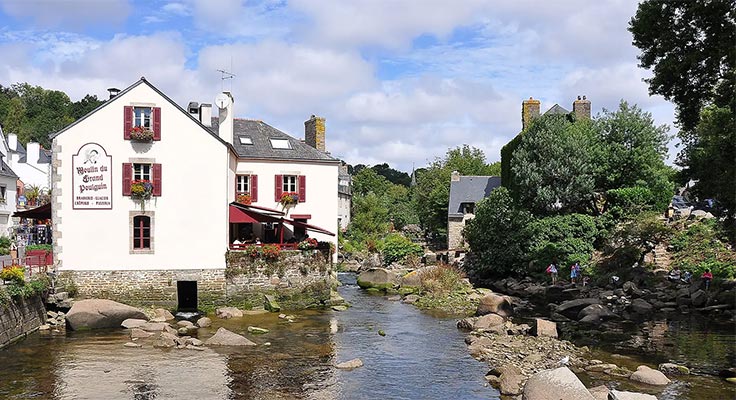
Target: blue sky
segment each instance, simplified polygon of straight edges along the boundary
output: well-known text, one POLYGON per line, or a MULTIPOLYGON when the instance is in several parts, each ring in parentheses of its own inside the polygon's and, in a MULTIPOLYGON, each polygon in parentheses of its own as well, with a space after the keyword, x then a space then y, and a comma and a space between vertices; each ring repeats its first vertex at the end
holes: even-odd
POLYGON ((551 2, 547 1, 435 0, 362 0, 340 1, 308 0, 170 0, 0 0, 0 85, 25 82, 67 92, 74 101, 89 93, 104 97, 108 87, 125 88, 143 75, 182 106, 190 101, 211 102, 223 86, 234 93, 237 117, 260 119, 297 137, 303 137, 303 122, 313 113, 327 118, 327 149, 351 164, 385 162, 404 171, 424 165, 453 147, 466 143, 484 150, 489 161, 498 161, 500 148, 519 131, 521 101, 532 96, 541 100, 543 111, 557 103, 569 110, 576 96, 585 94, 592 102, 594 115, 603 108, 615 109, 622 98, 652 113, 657 124, 673 125, 674 107, 659 96, 649 97, 644 79, 650 73, 637 67, 636 51, 626 27, 638 4, 629 0, 551 2), (217 70, 225 68, 237 76, 223 84, 217 70))

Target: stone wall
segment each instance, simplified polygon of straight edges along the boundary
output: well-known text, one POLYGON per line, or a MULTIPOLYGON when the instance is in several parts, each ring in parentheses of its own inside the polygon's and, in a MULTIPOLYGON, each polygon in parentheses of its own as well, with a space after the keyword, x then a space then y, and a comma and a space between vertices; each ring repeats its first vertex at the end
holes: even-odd
POLYGON ((14 299, 4 306, 0 306, 0 349, 13 341, 37 330, 45 321, 45 316, 46 312, 40 296, 35 296, 25 299, 14 299))
POLYGON ((229 251, 226 257, 227 263, 226 269, 170 270, 118 270, 110 271, 94 270, 61 272, 58 285, 65 286, 67 291, 73 286, 78 298, 105 298, 129 304, 152 304, 171 307, 177 306, 177 281, 196 281, 199 307, 232 304, 257 307, 263 304, 263 294, 272 294, 285 303, 285 308, 301 308, 319 303, 329 297, 329 280, 332 266, 321 252, 282 251, 277 260, 268 260, 250 257, 244 251, 229 251))
POLYGON ((462 217, 448 217, 448 249, 454 249, 463 247, 463 242, 462 231, 464 227, 464 221, 462 217))

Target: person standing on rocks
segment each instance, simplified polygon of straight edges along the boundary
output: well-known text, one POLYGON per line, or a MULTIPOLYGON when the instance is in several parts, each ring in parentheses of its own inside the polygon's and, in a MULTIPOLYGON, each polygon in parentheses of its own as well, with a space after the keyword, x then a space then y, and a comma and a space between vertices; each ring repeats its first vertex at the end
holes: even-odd
POLYGON ((711 269, 706 269, 704 273, 702 274, 701 278, 703 281, 705 285, 705 290, 708 291, 710 286, 710 284, 713 278, 713 276, 710 270, 711 269))
POLYGON ((577 278, 579 277, 580 273, 580 266, 578 262, 575 262, 571 267, 570 271, 570 275, 571 283, 576 284, 577 284, 577 278))
POLYGON ((554 261, 547 267, 546 272, 551 276, 552 284, 552 285, 556 285, 558 272, 557 267, 554 261))

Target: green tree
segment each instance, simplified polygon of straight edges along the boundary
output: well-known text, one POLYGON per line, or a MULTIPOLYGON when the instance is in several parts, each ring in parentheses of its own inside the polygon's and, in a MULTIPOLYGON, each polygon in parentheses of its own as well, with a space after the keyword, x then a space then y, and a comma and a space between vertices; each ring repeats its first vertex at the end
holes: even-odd
POLYGON ((399 171, 392 168, 386 163, 381 164, 377 164, 371 167, 376 173, 386 178, 391 183, 404 186, 409 187, 411 180, 410 175, 405 172, 399 171))
POLYGON ((684 133, 692 132, 699 120, 700 111, 703 106, 714 102, 718 86, 726 85, 733 88, 736 75, 736 0, 671 1, 646 0, 641 2, 635 15, 630 21, 629 30, 633 35, 633 44, 641 50, 639 57, 641 67, 653 70, 653 77, 646 79, 651 94, 658 94, 675 103, 678 111, 678 120, 684 133))
POLYGON ((81 118, 105 102, 105 100, 98 99, 96 95, 90 95, 88 94, 82 99, 76 102, 72 103, 70 110, 70 116, 75 120, 81 118))
POLYGON ((378 174, 372 168, 364 168, 352 177, 352 191, 354 195, 366 195, 370 193, 373 193, 380 196, 384 194, 389 188, 391 184, 386 178, 378 174))
POLYGON ((526 272, 526 262, 528 258, 532 233, 529 228, 533 219, 530 213, 518 207, 507 188, 501 187, 491 192, 489 197, 481 201, 476 205, 475 218, 468 222, 463 233, 474 256, 474 262, 469 264, 469 271, 481 277, 496 277, 513 275, 517 276, 526 272))
POLYGON ((595 186, 593 158, 599 153, 599 144, 592 124, 586 120, 573 122, 568 116, 556 115, 546 115, 536 119, 521 137, 521 142, 513 154, 511 164, 514 180, 513 186, 514 196, 524 208, 536 214, 543 215, 561 212, 590 210, 595 186))
POLYGON ((388 211, 382 202, 380 197, 374 193, 369 193, 364 196, 357 196, 353 198, 353 213, 348 231, 348 237, 352 240, 363 242, 371 238, 375 239, 384 234, 388 231, 388 211))
POLYGON ((490 175, 499 169, 495 164, 489 166, 486 162, 485 155, 482 150, 466 145, 448 150, 444 158, 437 158, 423 171, 417 174, 417 185, 414 191, 416 210, 423 228, 439 241, 444 239, 447 234, 447 211, 449 200, 450 179, 452 171, 457 171, 464 175, 476 175, 481 176, 490 175))

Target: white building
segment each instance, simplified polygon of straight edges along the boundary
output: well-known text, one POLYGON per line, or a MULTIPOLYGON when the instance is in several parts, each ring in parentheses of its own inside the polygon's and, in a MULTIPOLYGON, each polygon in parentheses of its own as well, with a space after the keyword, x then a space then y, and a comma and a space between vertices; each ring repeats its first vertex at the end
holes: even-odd
MULTIPOLYGON (((46 190, 51 187, 51 158, 50 151, 42 148, 38 142, 29 142, 26 149, 19 141, 16 134, 12 133, 8 133, 6 138, 4 133, 2 136, 2 143, 0 143, 0 152, 5 159, 6 163, 12 168, 24 185, 32 185, 44 190, 46 190)), ((0 135, 2 131, 0 128, 0 135)))
POLYGON ((0 156, 0 236, 5 236, 12 237, 12 232, 13 222, 11 216, 16 210, 16 184, 18 177, 16 174, 4 160, 0 156))
POLYGON ((316 124, 314 144, 323 146, 318 150, 260 121, 234 119, 233 98, 228 94, 219 94, 220 117, 210 124, 211 104, 192 104, 185 111, 146 80, 142 78, 84 117, 53 135, 53 184, 52 213, 55 263, 59 272, 70 274, 80 288, 102 286, 109 293, 124 292, 138 296, 140 300, 156 300, 157 292, 170 293, 172 286, 191 285, 198 291, 224 292, 225 254, 232 242, 252 233, 263 242, 282 242, 307 234, 321 241, 336 243, 338 162, 324 151, 324 119, 313 118, 306 122, 308 142, 311 127, 316 124), (283 215, 278 214, 280 197, 286 191, 298 193, 299 202, 283 215), (153 137, 149 142, 136 137, 135 127, 144 127, 153 137), (240 193, 251 196, 251 205, 233 204, 240 193), (141 191, 145 196, 150 192, 150 199, 135 198, 141 191))

